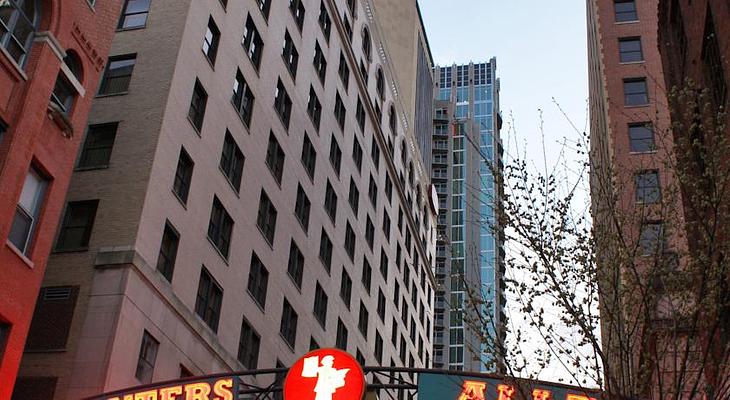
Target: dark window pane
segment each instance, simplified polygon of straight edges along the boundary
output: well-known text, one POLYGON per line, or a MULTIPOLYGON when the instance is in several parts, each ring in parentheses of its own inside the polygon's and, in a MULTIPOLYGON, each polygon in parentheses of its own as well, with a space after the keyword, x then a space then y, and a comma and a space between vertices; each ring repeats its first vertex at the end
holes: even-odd
POLYGON ((84 201, 69 202, 67 206, 66 213, 61 226, 58 239, 56 246, 56 250, 76 250, 85 249, 88 245, 95 217, 99 200, 90 200, 84 201))
POLYGON ((269 272, 255 253, 252 253, 252 255, 249 273, 247 289, 249 293, 262 309, 265 307, 268 282, 269 272))
POLYGON ((157 270, 171 283, 174 270, 175 263, 179 242, 179 234, 168 221, 165 226, 158 256, 157 265, 157 270))
POLYGON ((118 123, 113 123, 89 126, 82 150, 78 162, 78 168, 96 168, 108 166, 117 131, 118 123))
POLYGON ((226 133, 220 161, 220 168, 235 190, 239 191, 242 177, 242 170, 245 159, 243 154, 229 131, 227 129, 226 133))
POLYGON ((143 336, 139 354, 138 361, 135 373, 135 377, 142 383, 150 383, 152 380, 155 362, 159 346, 159 342, 150 334, 145 329, 143 336))
POLYGON ((215 332, 217 332, 223 293, 222 289, 217 283, 204 266, 201 273, 196 299, 195 310, 196 314, 215 332))
POLYGON ((188 118, 199 133, 202 129, 206 109, 208 96, 207 93, 198 79, 196 79, 189 109, 188 118))
POLYGON ((186 203, 190 187, 194 164, 193 161, 184 149, 181 149, 175 174, 173 186, 173 191, 182 202, 186 203))
POLYGON ((634 21, 638 20, 638 16, 636 11, 636 7, 635 0, 614 0, 614 4, 615 18, 616 22, 625 22, 634 21))
POLYGON ((108 62, 100 85, 99 94, 104 95, 123 93, 127 91, 129 86, 136 61, 136 54, 130 54, 120 56, 110 57, 108 62))
POLYGON ((648 97, 646 79, 644 78, 639 78, 637 79, 628 79, 624 80, 624 85, 625 105, 630 106, 645 105, 649 103, 648 97))
POLYGON ((638 62, 643 61, 643 56, 641 42, 640 38, 636 37, 634 38, 623 38, 619 39, 620 62, 638 62))
POLYGON ((208 237, 224 258, 228 258, 234 222, 222 204, 216 196, 214 196, 208 230, 208 237))

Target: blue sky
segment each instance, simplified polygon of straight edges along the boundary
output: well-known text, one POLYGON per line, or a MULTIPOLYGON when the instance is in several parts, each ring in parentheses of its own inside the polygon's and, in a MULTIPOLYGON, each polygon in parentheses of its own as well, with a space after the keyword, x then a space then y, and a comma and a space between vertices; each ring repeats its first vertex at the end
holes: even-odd
MULTIPOLYGON (((576 135, 553 101, 553 96, 580 131, 586 129, 587 73, 585 0, 561 0, 548 2, 539 0, 419 0, 434 61, 440 65, 485 61, 493 56, 497 58, 497 74, 501 81, 501 110, 506 123, 510 121, 510 112, 514 115, 518 147, 521 152, 526 147, 528 157, 541 165, 542 151, 539 145, 540 108, 543 112, 546 141, 549 149, 565 136, 575 140, 576 135)), ((502 137, 509 152, 515 150, 515 135, 503 128, 502 137)))

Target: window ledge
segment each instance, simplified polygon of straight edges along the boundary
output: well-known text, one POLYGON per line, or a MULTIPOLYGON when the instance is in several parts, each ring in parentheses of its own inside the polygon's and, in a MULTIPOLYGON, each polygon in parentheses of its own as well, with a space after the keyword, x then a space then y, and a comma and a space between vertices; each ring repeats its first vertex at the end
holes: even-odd
POLYGON ((202 128, 201 126, 201 129, 198 129, 193 121, 188 114, 187 119, 188 121, 194 130, 196 134, 200 137, 202 137, 201 130, 202 128))
POLYGON ((268 239, 263 231, 258 225, 258 222, 256 226, 257 228, 265 242, 268 246, 270 248, 273 250, 273 243, 268 239))
POLYGON ((121 96, 129 94, 129 92, 128 91, 124 91, 122 92, 110 93, 106 93, 102 94, 102 93, 96 95, 95 97, 96 99, 103 98, 112 97, 121 96))
POLYGON ((22 68, 12 57, 3 46, 0 46, 0 54, 6 58, 8 63, 10 64, 15 71, 20 77, 23 80, 27 81, 28 77, 26 73, 24 72, 22 68))
POLYGON ((633 65, 644 64, 645 62, 645 60, 640 60, 642 61, 637 61, 623 62, 619 62, 619 65, 633 65))
POLYGON ((96 170, 101 170, 108 169, 110 168, 108 164, 106 165, 96 166, 78 167, 74 168, 74 172, 80 172, 96 170))
POLYGON ((84 247, 70 248, 66 249, 54 248, 52 251, 53 254, 71 253, 86 252, 89 250, 88 246, 84 247))
POLYGON ((63 132, 65 137, 69 138, 73 137, 73 126, 67 115, 53 102, 49 101, 47 108, 48 113, 49 117, 63 132))
POLYGON ((248 295, 253 301, 253 302, 262 313, 265 313, 265 305, 261 305, 259 302, 251 292, 247 289, 246 288, 246 292, 248 295))
POLYGON ((624 25, 637 24, 641 21, 638 19, 637 20, 627 21, 622 21, 614 22, 615 25, 624 25))
POLYGON ((633 152, 629 152, 630 155, 634 155, 655 154, 659 151, 655 150, 652 150, 650 151, 645 151, 633 152))
POLYGON ((145 25, 132 27, 124 28, 118 28, 117 27, 116 32, 122 32, 139 30, 147 28, 146 27, 146 23, 145 25))
POLYGON ((187 206, 185 201, 183 201, 180 197, 174 190, 175 189, 171 189, 171 191, 176 199, 177 199, 184 209, 187 210, 187 206))
POLYGON ((649 103, 645 103, 647 104, 633 105, 625 105, 624 107, 628 109, 639 108, 643 108, 648 107, 652 104, 649 103))
POLYGON ((282 332, 279 332, 279 336, 282 340, 292 352, 295 352, 295 350, 294 348, 281 333, 282 332))
POLYGON ((206 233, 206 238, 215 251, 221 258, 227 267, 228 265, 229 267, 229 262, 228 260, 218 248, 215 244, 206 233))
POLYGON ((8 239, 7 241, 6 239, 6 246, 10 248, 10 250, 24 262, 28 268, 33 269, 35 268, 33 261, 31 260, 24 254, 8 239))

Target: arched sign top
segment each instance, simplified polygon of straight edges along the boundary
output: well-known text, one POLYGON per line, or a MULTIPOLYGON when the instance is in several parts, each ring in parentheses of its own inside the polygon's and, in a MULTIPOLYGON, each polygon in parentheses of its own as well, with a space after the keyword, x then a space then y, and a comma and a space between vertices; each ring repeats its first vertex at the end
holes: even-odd
POLYGON ((361 399, 365 389, 365 377, 361 366, 351 355, 341 350, 328 348, 315 350, 306 354, 292 365, 286 377, 283 390, 284 394, 284 400, 344 400, 361 399))

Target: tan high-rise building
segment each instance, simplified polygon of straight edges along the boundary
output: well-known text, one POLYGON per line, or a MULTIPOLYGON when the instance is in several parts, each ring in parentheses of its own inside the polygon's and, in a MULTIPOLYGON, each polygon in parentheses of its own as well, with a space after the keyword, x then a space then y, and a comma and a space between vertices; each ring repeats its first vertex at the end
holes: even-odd
POLYGON ((42 393, 41 398, 76 399, 112 390, 189 375, 287 366, 313 347, 341 347, 368 365, 424 367, 430 365, 436 216, 431 203, 430 163, 423 163, 422 149, 430 147, 432 115, 432 63, 416 0, 127 0, 93 109, 31 329, 34 340, 26 349, 19 380, 35 377, 58 377, 54 393, 42 393))

